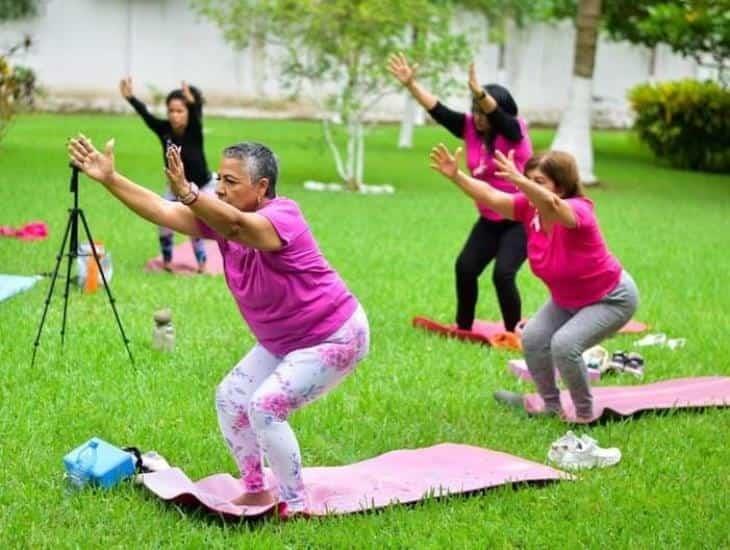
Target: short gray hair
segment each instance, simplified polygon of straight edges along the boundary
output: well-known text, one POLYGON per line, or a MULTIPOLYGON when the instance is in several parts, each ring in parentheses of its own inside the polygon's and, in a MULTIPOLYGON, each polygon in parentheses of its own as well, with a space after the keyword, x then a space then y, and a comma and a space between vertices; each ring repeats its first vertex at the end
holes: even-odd
POLYGON ((276 197, 276 185, 278 177, 278 160, 273 152, 269 148, 262 144, 254 142, 242 142, 225 148, 223 152, 224 158, 232 158, 244 161, 253 183, 262 178, 267 178, 269 183, 266 195, 267 199, 276 197))

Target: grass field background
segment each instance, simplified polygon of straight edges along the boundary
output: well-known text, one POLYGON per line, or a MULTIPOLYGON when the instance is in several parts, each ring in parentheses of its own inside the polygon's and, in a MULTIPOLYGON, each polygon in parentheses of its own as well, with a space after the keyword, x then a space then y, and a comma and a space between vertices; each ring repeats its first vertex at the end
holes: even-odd
MULTIPOLYGON (((254 342, 220 276, 177 277, 142 272, 144 262, 157 254, 156 228, 130 214, 94 183, 82 178, 81 199, 95 238, 104 242, 114 257, 113 291, 138 364, 131 369, 105 296, 71 294, 66 346, 60 347, 61 288, 56 292, 35 367, 30 367, 31 350, 49 281, 0 305, 0 545, 4 547, 420 547, 707 547, 728 547, 730 507, 730 414, 723 410, 655 416, 602 425, 588 430, 603 446, 619 446, 625 457, 618 467, 582 474, 580 480, 539 488, 499 489, 469 498, 453 498, 363 515, 302 522, 224 525, 201 514, 161 504, 139 488, 127 484, 108 492, 91 491, 68 497, 63 490, 61 457, 93 434, 118 444, 157 450, 194 477, 236 469, 218 432, 213 399, 215 386, 254 342), (153 311, 165 305, 173 310, 179 345, 172 355, 150 349, 153 311)), ((307 465, 343 465, 395 449, 427 446, 447 441, 484 446, 543 462, 550 443, 566 430, 557 420, 531 419, 493 403, 494 389, 528 389, 506 372, 507 353, 430 336, 409 326, 415 313, 451 320, 454 311, 453 262, 476 216, 472 203, 428 169, 427 152, 437 142, 456 143, 435 126, 417 130, 414 150, 396 149, 397 127, 379 127, 367 138, 367 181, 395 185, 395 195, 381 196, 307 192, 300 185, 307 179, 335 180, 333 165, 316 123, 206 119, 206 147, 213 169, 224 145, 252 139, 270 144, 282 161, 279 193, 298 200, 324 252, 365 306, 372 328, 372 354, 338 390, 291 417, 307 465)), ((604 184, 589 191, 610 247, 638 282, 642 301, 637 317, 673 337, 688 337, 685 349, 645 349, 647 382, 682 376, 730 374, 728 335, 730 303, 730 176, 673 171, 656 163, 629 132, 596 132, 596 170, 604 184)), ((114 135, 118 169, 157 192, 164 186, 159 145, 138 119, 132 117, 36 115, 19 118, 0 146, 0 223, 16 225, 41 218, 50 224, 51 238, 37 243, 0 240, 0 272, 28 275, 52 270, 70 202, 64 140, 81 130, 99 143, 114 135)), ((519 276, 525 315, 536 311, 547 293, 525 265, 519 276)), ((499 315, 488 272, 482 277, 478 317, 493 318, 499 315)), ((605 344, 612 351, 628 348, 636 338, 622 335, 605 344)), ((534 130, 536 150, 549 146, 551 131, 534 130)), ((632 378, 614 378, 609 383, 636 384, 632 378)))

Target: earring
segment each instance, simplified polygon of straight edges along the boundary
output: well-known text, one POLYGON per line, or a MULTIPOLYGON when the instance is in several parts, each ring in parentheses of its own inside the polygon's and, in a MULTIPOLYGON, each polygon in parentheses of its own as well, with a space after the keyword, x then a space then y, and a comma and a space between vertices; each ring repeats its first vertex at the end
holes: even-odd
POLYGON ((260 208, 261 206, 261 196, 258 196, 257 199, 257 208, 260 208))

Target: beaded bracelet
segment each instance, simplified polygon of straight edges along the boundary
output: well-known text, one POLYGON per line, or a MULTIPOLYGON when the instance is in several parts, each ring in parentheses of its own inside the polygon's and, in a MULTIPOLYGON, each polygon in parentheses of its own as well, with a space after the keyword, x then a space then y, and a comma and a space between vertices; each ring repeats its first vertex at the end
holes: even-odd
POLYGON ((199 195, 199 189, 197 185, 191 182, 189 192, 183 196, 178 196, 179 201, 185 206, 189 206, 193 204, 198 199, 199 195))

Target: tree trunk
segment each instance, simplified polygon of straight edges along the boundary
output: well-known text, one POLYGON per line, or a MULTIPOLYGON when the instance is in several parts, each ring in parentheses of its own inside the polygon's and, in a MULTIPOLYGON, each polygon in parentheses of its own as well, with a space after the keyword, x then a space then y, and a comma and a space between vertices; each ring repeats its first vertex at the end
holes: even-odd
POLYGON ((600 16, 601 12, 601 0, 580 0, 576 22, 577 34, 574 55, 574 75, 590 79, 593 77, 600 16))
POLYGON ((345 182, 349 190, 355 190, 358 188, 356 178, 356 157, 357 143, 356 126, 353 120, 348 120, 346 126, 347 138, 346 161, 346 180, 345 182))
MULTIPOLYGON (((414 127, 417 121, 417 115, 419 107, 411 95, 406 90, 405 95, 405 101, 403 113, 401 121, 398 145, 399 148, 411 149, 413 146, 413 135, 414 127)), ((418 39, 418 30, 412 26, 410 36, 410 45, 414 45, 418 39)))
POLYGON ((653 84, 656 82, 656 76, 657 54, 657 50, 658 46, 656 45, 650 49, 650 55, 648 64, 649 82, 653 84))
POLYGON ((329 126, 330 122, 325 116, 322 120, 323 124, 323 131, 326 143, 330 148, 335 164, 337 172, 342 181, 347 181, 348 177, 340 152, 334 140, 329 126))
POLYGON ((413 136, 417 113, 419 108, 415 100, 410 93, 406 92, 403 116, 401 121, 398 145, 399 148, 404 148, 409 149, 413 147, 413 136))
POLYGON ((266 56, 266 45, 265 34, 256 30, 253 34, 251 42, 251 46, 252 68, 254 84, 254 89, 257 99, 261 98, 265 96, 266 68, 267 63, 266 56))
POLYGON ((363 183, 364 169, 364 131, 362 121, 357 118, 353 118, 346 124, 347 138, 346 172, 345 183, 348 189, 352 191, 359 191, 363 183))
POLYGON ((132 73, 133 41, 133 8, 130 0, 127 0, 125 24, 125 43, 124 62, 125 70, 124 75, 129 77, 132 73))
POLYGON ((355 179, 358 191, 364 182, 364 128, 362 122, 358 120, 356 129, 358 140, 356 150, 356 159, 355 164, 356 168, 355 175, 355 179))
POLYGON ((551 149, 569 152, 575 156, 582 182, 588 185, 596 183, 597 179, 593 172, 593 154, 591 134, 591 121, 593 76, 601 5, 601 0, 580 0, 576 22, 577 31, 575 46, 573 78, 571 83, 567 107, 563 113, 551 149))
POLYGON ((498 54, 497 77, 497 83, 506 87, 507 83, 506 62, 506 38, 502 38, 504 39, 498 44, 498 54))

